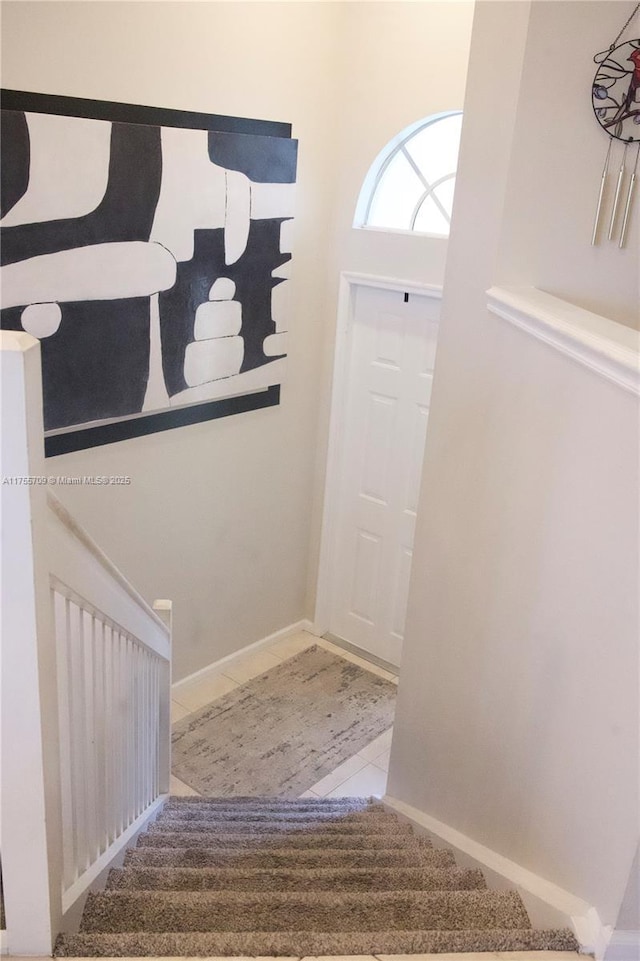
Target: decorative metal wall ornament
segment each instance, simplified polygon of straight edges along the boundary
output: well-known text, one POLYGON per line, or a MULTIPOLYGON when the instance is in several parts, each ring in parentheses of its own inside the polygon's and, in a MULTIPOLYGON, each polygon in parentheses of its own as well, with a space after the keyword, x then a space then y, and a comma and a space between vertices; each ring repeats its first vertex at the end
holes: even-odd
POLYGON ((607 235, 608 240, 614 240, 625 184, 628 147, 637 143, 635 161, 626 190, 618 247, 624 248, 630 217, 640 154, 640 38, 618 43, 623 34, 640 9, 639 1, 608 50, 595 54, 594 61, 599 65, 592 86, 592 99, 595 118, 610 138, 601 178, 591 241, 592 246, 597 244, 604 197, 614 141, 619 141, 623 144, 607 235))

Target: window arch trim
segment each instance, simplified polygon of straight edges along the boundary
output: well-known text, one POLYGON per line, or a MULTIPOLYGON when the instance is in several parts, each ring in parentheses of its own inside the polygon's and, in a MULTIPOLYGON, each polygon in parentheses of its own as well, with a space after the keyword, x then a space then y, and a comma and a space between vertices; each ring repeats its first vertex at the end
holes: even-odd
POLYGON ((373 203, 380 183, 387 169, 400 152, 404 156, 426 189, 417 202, 411 216, 410 227, 404 232, 414 232, 416 219, 423 204, 430 196, 449 225, 451 216, 434 192, 441 184, 456 177, 456 171, 450 172, 431 183, 425 177, 406 148, 412 139, 425 129, 449 117, 462 115, 462 109, 455 109, 440 112, 415 122, 406 127, 387 143, 377 156, 368 171, 359 194, 353 224, 354 228, 382 230, 397 232, 403 228, 372 225, 368 223, 373 203))
POLYGON ((450 223, 450 215, 435 193, 436 189, 442 184, 450 180, 455 179, 457 173, 453 172, 442 176, 431 184, 425 179, 425 183, 427 183, 428 187, 421 196, 416 205, 412 214, 411 221, 411 230, 415 231, 415 222, 419 213, 421 208, 430 196, 449 225, 450 223))

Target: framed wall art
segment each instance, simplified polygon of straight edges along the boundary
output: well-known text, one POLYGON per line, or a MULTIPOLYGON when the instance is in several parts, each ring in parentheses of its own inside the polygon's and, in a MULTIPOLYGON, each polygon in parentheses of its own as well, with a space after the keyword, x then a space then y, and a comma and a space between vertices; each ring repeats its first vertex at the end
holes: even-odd
POLYGON ((50 456, 278 404, 285 359, 288 318, 286 303, 297 152, 289 124, 6 90, 2 92, 2 164, 0 226, 1 284, 1 327, 27 331, 41 340, 46 455, 50 456))

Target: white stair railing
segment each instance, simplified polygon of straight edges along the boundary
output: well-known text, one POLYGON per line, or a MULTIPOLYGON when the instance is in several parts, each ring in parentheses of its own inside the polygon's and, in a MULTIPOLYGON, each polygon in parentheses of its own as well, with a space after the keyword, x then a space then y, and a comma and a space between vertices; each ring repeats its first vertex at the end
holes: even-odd
POLYGON ((159 806, 170 788, 170 737, 171 603, 159 600, 152 609, 48 489, 44 457, 39 342, 25 333, 2 331, 1 340, 3 420, 2 445, 2 627, 1 674, 0 842, 6 922, 6 951, 18 955, 49 955, 58 933, 70 925, 89 887, 159 806))

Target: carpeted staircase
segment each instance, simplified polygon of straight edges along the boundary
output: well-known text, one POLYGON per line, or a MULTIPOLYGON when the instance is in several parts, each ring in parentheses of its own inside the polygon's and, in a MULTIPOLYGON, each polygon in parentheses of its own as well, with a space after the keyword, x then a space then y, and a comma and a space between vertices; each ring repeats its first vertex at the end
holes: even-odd
POLYGON ((277 798, 188 798, 170 798, 155 822, 126 855, 124 867, 111 870, 105 891, 88 896, 79 934, 59 937, 56 956, 304 956, 398 954, 487 951, 577 950, 577 944, 569 930, 534 931, 518 893, 489 891, 480 871, 457 869, 451 852, 437 849, 377 802, 356 798, 283 801, 277 798))

